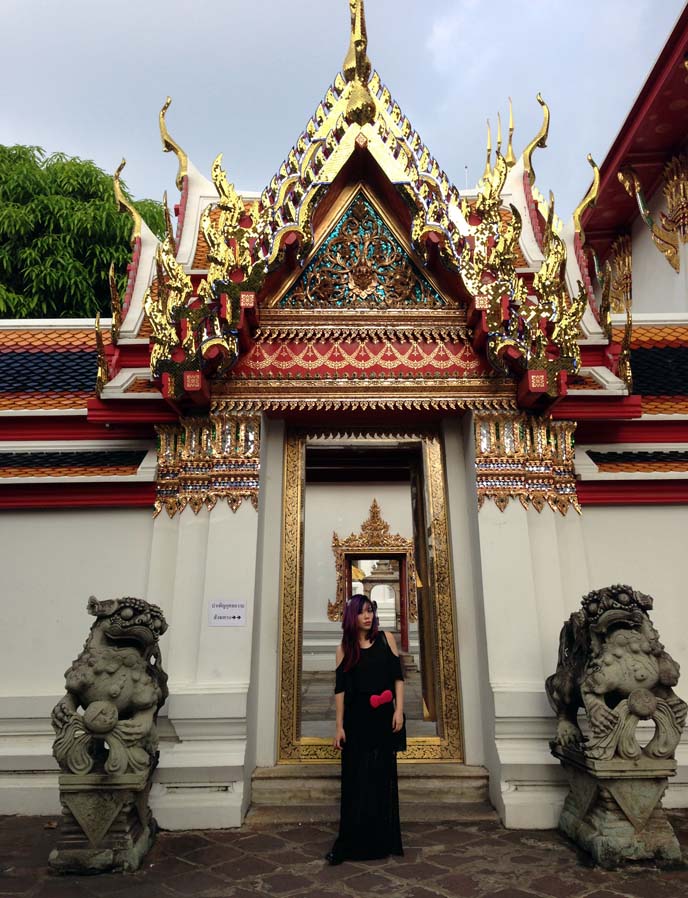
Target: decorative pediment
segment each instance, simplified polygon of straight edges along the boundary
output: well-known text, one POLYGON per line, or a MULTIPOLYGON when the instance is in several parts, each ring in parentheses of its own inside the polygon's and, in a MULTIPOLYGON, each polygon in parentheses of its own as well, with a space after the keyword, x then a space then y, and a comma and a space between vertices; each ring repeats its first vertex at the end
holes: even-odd
POLYGON ((424 276, 373 204, 363 192, 358 191, 296 282, 279 302, 277 307, 288 309, 420 309, 442 309, 447 303, 424 276))

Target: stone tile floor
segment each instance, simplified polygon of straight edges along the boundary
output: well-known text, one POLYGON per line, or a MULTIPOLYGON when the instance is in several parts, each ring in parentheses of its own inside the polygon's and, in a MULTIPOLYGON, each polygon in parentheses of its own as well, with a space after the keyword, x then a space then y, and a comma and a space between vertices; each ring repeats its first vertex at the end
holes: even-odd
MULTIPOLYGON (((322 857, 332 842, 334 831, 330 825, 285 825, 268 830, 250 829, 160 834, 142 869, 137 874, 65 877, 51 875, 45 862, 57 836, 52 820, 44 817, 0 817, 0 895, 22 898, 246 898, 257 895, 284 898, 346 898, 384 895, 388 898, 616 898, 679 898, 688 895, 688 869, 658 870, 648 865, 624 872, 609 872, 587 866, 573 845, 555 831, 507 831, 496 823, 452 824, 409 824, 403 828, 406 857, 328 867, 322 857)), ((671 820, 688 857, 688 812, 670 812, 671 820)))

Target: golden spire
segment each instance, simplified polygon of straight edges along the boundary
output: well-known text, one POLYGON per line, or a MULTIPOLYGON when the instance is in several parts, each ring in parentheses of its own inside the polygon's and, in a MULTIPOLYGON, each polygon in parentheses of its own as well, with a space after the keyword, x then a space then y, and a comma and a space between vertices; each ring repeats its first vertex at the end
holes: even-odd
POLYGON ((183 180, 188 172, 188 156, 181 148, 177 142, 172 139, 167 128, 165 116, 168 109, 172 101, 170 97, 168 96, 159 114, 159 126, 164 152, 174 152, 178 160, 178 169, 176 179, 176 185, 180 192, 183 190, 183 180))
POLYGON ((113 177, 113 183, 115 198, 119 211, 127 213, 131 216, 133 223, 132 231, 130 241, 133 246, 135 240, 141 236, 141 225, 142 219, 140 214, 126 197, 122 189, 120 181, 120 175, 126 164, 124 157, 116 170, 113 177))
POLYGON ((514 124, 512 102, 511 97, 509 97, 509 119, 508 142, 507 150, 505 158, 506 163, 510 168, 514 166, 517 160, 514 153, 512 140, 514 131, 514 124))
POLYGON ((496 155, 501 155, 502 136, 501 117, 499 112, 497 114, 497 136, 496 151, 496 155))
POLYGON ((536 148, 545 148, 549 129, 550 113, 549 108, 539 92, 536 99, 543 109, 543 123, 540 129, 534 138, 526 147, 523 152, 524 164, 525 171, 528 173, 531 187, 535 184, 535 173, 532 164, 532 157, 533 153, 536 148))
POLYGON ((362 126, 375 120, 376 109, 374 99, 369 90, 368 83, 372 69, 370 61, 367 55, 367 35, 364 6, 364 0, 349 0, 351 19, 351 32, 349 49, 344 61, 343 70, 346 81, 352 84, 345 115, 347 122, 355 122, 362 126))
POLYGON ((587 154, 587 160, 593 169, 593 180, 586 194, 581 202, 576 208, 573 214, 573 219, 576 233, 580 236, 582 242, 584 242, 584 234, 581 223, 582 216, 588 208, 594 206, 598 196, 600 181, 600 173, 598 167, 590 154, 587 154))
POLYGON ((486 162, 484 171, 482 177, 483 180, 489 179, 492 171, 491 166, 491 156, 492 150, 491 135, 491 131, 489 119, 487 121, 487 134, 486 157, 486 162))

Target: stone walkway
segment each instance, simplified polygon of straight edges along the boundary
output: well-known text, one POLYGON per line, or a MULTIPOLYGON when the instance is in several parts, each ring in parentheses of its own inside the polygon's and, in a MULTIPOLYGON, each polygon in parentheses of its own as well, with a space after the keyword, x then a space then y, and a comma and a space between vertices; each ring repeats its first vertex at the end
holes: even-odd
MULTIPOLYGON (((374 862, 347 863, 331 868, 321 859, 333 840, 333 827, 322 825, 283 826, 269 831, 252 829, 182 833, 161 833, 142 870, 133 875, 82 877, 57 877, 48 872, 46 860, 57 834, 50 818, 0 817, 0 895, 26 898, 250 898, 267 895, 283 898, 351 898, 361 896, 384 896, 388 898, 611 898, 681 898, 688 895, 688 869, 663 871, 645 866, 629 872, 609 872, 591 868, 580 859, 574 847, 555 831, 506 831, 496 823, 450 825, 414 824, 403 827, 406 857, 374 862)), ((688 849, 688 812, 669 814, 686 853, 688 849)))

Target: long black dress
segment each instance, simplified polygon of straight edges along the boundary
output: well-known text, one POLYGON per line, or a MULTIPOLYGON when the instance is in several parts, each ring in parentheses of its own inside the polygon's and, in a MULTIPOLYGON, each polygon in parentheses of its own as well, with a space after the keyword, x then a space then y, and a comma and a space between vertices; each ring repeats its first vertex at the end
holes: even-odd
POLYGON ((343 671, 343 662, 336 670, 335 693, 345 692, 344 722, 345 742, 341 754, 341 796, 339 833, 332 849, 334 863, 348 858, 357 860, 381 858, 390 854, 403 855, 400 827, 396 755, 392 725, 394 706, 392 702, 373 708, 369 697, 389 689, 394 694, 395 681, 403 678, 400 659, 391 651, 381 631, 369 649, 361 648, 359 662, 348 673, 343 671))

